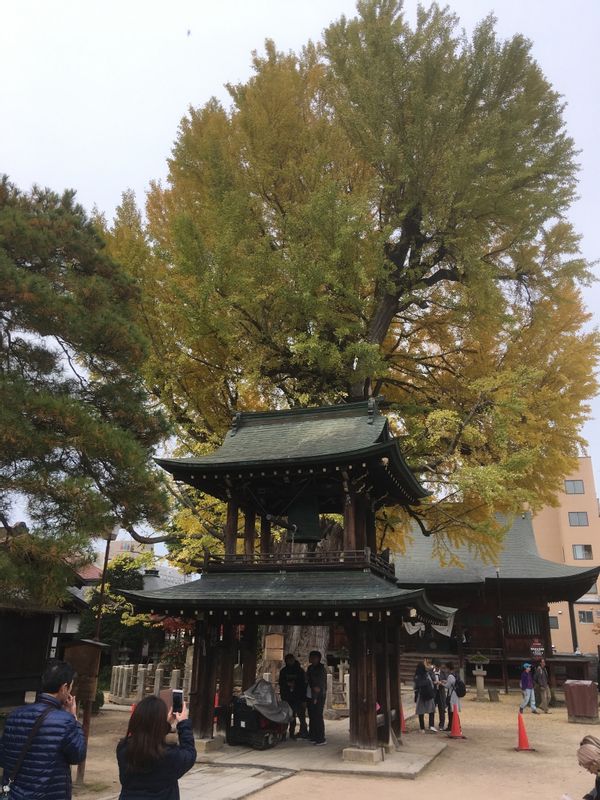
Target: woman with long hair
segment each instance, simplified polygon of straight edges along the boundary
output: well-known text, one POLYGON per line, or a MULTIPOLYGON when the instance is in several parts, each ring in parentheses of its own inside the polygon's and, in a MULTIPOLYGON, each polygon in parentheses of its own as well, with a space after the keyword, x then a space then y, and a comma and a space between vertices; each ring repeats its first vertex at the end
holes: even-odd
POLYGON ((424 661, 417 664, 414 680, 415 699, 416 707, 415 712, 418 716, 420 729, 421 733, 425 733, 425 714, 428 714, 429 728, 430 732, 437 732, 434 722, 435 700, 435 690, 433 681, 431 675, 424 661))
POLYGON ((126 736, 117 744, 117 757, 122 788, 119 800, 180 800, 178 779, 191 769, 197 759, 192 728, 188 718, 188 711, 185 702, 181 713, 173 713, 159 697, 149 695, 137 705, 131 716, 126 736), (176 721, 179 745, 167 743, 166 737, 176 721))

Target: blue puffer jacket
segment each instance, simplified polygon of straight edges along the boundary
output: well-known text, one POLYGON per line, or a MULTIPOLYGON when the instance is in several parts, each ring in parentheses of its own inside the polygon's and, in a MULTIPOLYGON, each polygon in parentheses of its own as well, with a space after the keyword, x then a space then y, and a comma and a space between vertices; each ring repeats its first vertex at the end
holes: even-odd
POLYGON ((59 701, 47 694, 41 694, 36 703, 19 707, 8 716, 0 744, 0 764, 4 769, 3 784, 7 783, 12 770, 16 763, 36 720, 51 705, 55 707, 45 718, 29 749, 10 793, 11 800, 71 800, 71 778, 70 765, 79 763, 85 759, 86 747, 82 728, 72 715, 63 709, 59 701))

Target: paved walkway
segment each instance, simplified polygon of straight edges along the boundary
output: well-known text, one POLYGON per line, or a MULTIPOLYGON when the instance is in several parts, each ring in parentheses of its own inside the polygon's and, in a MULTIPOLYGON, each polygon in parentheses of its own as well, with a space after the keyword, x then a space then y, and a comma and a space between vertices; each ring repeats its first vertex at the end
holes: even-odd
POLYGON ((198 762, 227 767, 252 767, 275 770, 287 770, 291 772, 308 771, 329 773, 371 775, 405 778, 416 778, 447 746, 448 739, 441 734, 412 735, 404 738, 400 750, 386 755, 384 761, 374 764, 366 764, 344 761, 342 757, 342 750, 348 746, 348 720, 326 721, 327 744, 319 748, 306 740, 286 741, 269 750, 261 751, 241 746, 223 745, 222 749, 209 753, 198 754, 198 762))
POLYGON ((238 800, 256 792, 288 777, 294 773, 283 770, 264 770, 258 767, 233 767, 211 766, 206 765, 194 769, 180 780, 180 795, 182 800, 238 800))

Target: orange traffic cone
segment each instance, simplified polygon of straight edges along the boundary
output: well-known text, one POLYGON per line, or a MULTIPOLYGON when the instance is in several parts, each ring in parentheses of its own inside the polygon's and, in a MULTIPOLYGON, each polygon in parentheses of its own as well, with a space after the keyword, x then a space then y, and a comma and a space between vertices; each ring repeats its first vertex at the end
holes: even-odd
POLYGON ((403 711, 403 707, 401 703, 400 705, 400 724, 401 734, 404 734, 409 733, 408 732, 404 715, 403 711))
POLYGON ((518 746, 514 749, 517 751, 535 751, 535 748, 530 747, 522 713, 518 713, 518 746))
POLYGON ((448 735, 449 738, 456 739, 466 739, 462 732, 458 710, 457 704, 453 704, 453 711, 451 731, 448 735))

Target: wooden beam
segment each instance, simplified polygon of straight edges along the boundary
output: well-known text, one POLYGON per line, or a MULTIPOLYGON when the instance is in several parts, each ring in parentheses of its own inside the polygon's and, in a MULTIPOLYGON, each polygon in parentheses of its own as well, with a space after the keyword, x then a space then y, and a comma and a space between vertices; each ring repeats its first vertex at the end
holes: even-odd
POLYGON ((239 506, 237 500, 234 498, 230 498, 227 505, 227 515, 225 533, 225 555, 235 555, 236 553, 239 506))
POLYGON ((256 515, 255 510, 247 507, 244 511, 244 549, 245 555, 250 556, 254 554, 256 531, 256 515))

